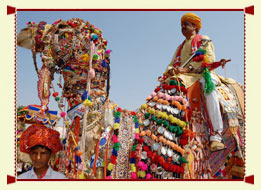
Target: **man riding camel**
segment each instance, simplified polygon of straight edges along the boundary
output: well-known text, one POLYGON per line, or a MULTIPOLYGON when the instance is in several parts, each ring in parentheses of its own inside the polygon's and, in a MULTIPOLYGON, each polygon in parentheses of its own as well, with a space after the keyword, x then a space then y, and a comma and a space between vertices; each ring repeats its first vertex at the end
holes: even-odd
MULTIPOLYGON (((197 35, 201 27, 201 18, 193 13, 188 13, 181 17, 181 25, 182 33, 186 38, 182 44, 177 48, 173 57, 165 72, 168 75, 167 80, 172 77, 176 76, 182 79, 184 84, 187 88, 191 87, 193 84, 199 80, 203 88, 205 89, 206 83, 205 78, 202 77, 204 68, 202 62, 210 64, 215 62, 215 58, 214 47, 209 37, 205 36, 197 35), (190 59, 192 55, 196 55, 195 54, 199 55, 197 59, 190 59), (199 49, 201 49, 203 53, 198 52, 199 49), (203 58, 201 55, 204 54, 203 58)), ((219 80, 215 74, 211 72, 210 75, 213 83, 214 83, 213 88, 210 93, 204 93, 205 96, 208 114, 213 128, 213 132, 210 137, 211 144, 210 149, 211 151, 215 151, 224 149, 224 144, 222 143, 222 139, 221 134, 223 130, 223 125, 218 98, 217 91, 214 86, 218 84, 219 80)), ((226 62, 223 58, 220 62, 223 67, 226 62)))

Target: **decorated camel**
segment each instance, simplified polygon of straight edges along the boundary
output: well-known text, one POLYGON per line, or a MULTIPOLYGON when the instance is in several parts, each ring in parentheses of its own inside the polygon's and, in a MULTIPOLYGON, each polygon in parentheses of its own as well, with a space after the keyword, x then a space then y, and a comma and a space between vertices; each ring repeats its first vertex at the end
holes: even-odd
POLYGON ((217 86, 224 124, 222 135, 225 146, 224 150, 213 152, 209 151, 209 136, 211 128, 205 107, 204 96, 187 89, 179 78, 174 78, 167 82, 159 78, 160 83, 137 112, 130 111, 119 108, 114 102, 109 99, 110 79, 110 50, 106 49, 107 41, 103 38, 101 30, 88 22, 73 18, 67 21, 59 20, 50 25, 43 21, 38 24, 31 23, 18 34, 17 45, 31 50, 33 55, 35 69, 38 76, 38 95, 42 106, 29 106, 22 121, 40 122, 51 127, 56 125, 57 114, 47 109, 51 93, 57 102, 67 132, 66 138, 62 139, 64 146, 56 163, 58 169, 66 174, 68 178, 130 179, 177 179, 228 178, 244 176, 244 110, 243 89, 237 82, 220 77, 220 84, 217 86), (55 73, 62 75, 63 79, 59 79, 58 86, 63 89, 61 96, 56 92, 52 83, 55 73), (43 64, 39 71, 36 60, 36 53, 40 53, 43 64), (66 104, 68 104, 68 110, 64 110, 66 104))

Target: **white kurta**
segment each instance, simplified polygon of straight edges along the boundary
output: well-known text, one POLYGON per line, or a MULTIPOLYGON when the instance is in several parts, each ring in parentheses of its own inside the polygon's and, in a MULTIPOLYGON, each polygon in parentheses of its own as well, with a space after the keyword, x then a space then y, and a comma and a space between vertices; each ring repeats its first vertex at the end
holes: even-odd
MULTIPOLYGON (((49 166, 48 170, 46 174, 42 179, 67 179, 65 175, 61 173, 55 171, 49 166)), ((32 169, 18 176, 18 179, 38 179, 38 178, 33 169, 32 167, 32 169)))

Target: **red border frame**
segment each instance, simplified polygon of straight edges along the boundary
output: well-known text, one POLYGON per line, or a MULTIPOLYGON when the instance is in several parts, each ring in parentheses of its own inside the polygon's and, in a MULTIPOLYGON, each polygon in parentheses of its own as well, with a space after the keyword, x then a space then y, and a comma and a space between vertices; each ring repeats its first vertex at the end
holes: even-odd
POLYGON ((244 9, 17 9, 17 11, 244 11, 244 9))
MULTIPOLYGON (((17 91, 17 45, 15 42, 15 66, 14 70, 15 78, 15 117, 14 115, 15 121, 15 173, 14 177, 7 174, 7 184, 14 183, 17 181, 174 181, 230 181, 244 181, 247 183, 254 184, 254 175, 249 176, 245 176, 245 179, 178 179, 172 180, 166 179, 162 180, 146 179, 141 180, 137 179, 136 180, 128 179, 113 179, 109 180, 105 179, 99 180, 101 179, 43 179, 17 179, 17 173, 16 169, 17 163, 17 147, 16 142, 17 136, 16 132, 17 130, 16 111, 17 104, 16 106, 17 99, 16 95, 17 91)), ((15 12, 15 37, 14 39, 16 43, 17 31, 17 16, 16 12, 19 11, 245 11, 244 17, 244 106, 246 104, 245 95, 245 86, 246 88, 245 80, 246 74, 245 69, 246 69, 245 65, 246 57, 245 53, 246 47, 245 45, 246 41, 246 14, 254 15, 254 5, 247 7, 243 9, 21 9, 10 6, 7 5, 7 15, 14 14, 15 12)), ((246 143, 245 141, 246 137, 244 132, 244 146, 246 150, 246 143)), ((245 123, 246 118, 244 114, 244 131, 246 130, 245 123)), ((246 108, 244 107, 244 111, 245 113, 246 108)))

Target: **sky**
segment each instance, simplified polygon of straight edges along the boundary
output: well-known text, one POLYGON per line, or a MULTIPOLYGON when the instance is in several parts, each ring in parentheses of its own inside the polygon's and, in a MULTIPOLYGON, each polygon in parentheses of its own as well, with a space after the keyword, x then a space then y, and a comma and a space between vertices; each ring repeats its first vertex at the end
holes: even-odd
MULTIPOLYGON (((103 30, 102 36, 109 42, 107 48, 112 50, 110 59, 111 63, 111 80, 110 99, 124 109, 133 110, 139 108, 141 104, 145 103, 146 97, 150 95, 158 84, 157 78, 162 75, 170 61, 178 45, 182 43, 185 37, 181 34, 180 19, 187 12, 179 11, 84 11, 26 11, 18 11, 17 16, 17 32, 26 27, 27 21, 33 21, 37 23, 41 21, 45 21, 50 24, 59 19, 66 20, 73 18, 80 18, 85 21, 87 21, 103 30)), ((216 69, 216 73, 234 79, 244 85, 244 11, 194 11, 202 20, 202 27, 199 34, 208 36, 212 39, 215 49, 216 60, 218 61, 223 58, 233 60, 227 64, 225 71, 222 68, 216 69)), ((37 91, 37 76, 34 67, 31 51, 17 46, 17 106, 22 105, 26 106, 30 104, 40 104, 37 91)), ((58 107, 52 95, 50 98, 49 109, 58 111, 58 107)), ((41 68, 42 63, 38 54, 37 57, 38 68, 41 68)), ((58 89, 56 84, 59 76, 56 73, 54 83, 56 91, 58 89)))

